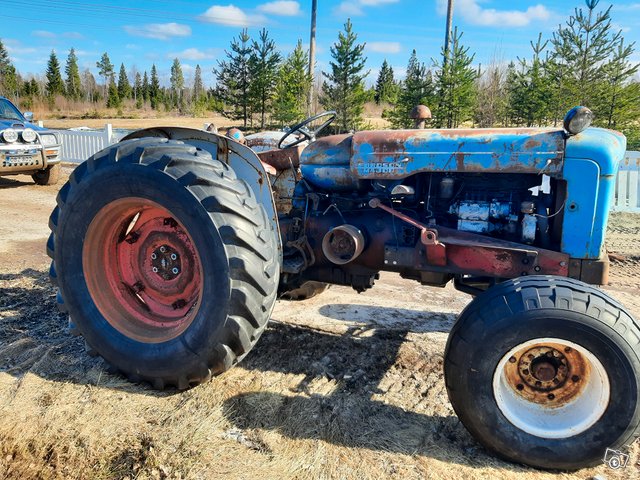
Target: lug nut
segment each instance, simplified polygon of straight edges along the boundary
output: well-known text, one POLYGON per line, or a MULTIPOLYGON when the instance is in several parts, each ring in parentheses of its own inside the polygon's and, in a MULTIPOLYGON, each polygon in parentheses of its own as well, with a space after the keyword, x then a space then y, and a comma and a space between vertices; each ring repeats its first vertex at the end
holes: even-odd
POLYGON ((159 249, 161 253, 164 253, 166 250, 165 246, 161 246, 159 249))
POLYGON ((152 270, 155 274, 156 273, 158 272, 158 268, 157 267, 153 267, 152 270))
POLYGON ((524 389, 524 385, 523 384, 519 384, 516 386, 517 390, 522 391, 524 389))
POLYGON ((547 397, 549 400, 553 400, 555 399, 555 395, 551 393, 550 394, 549 393, 547 397))
POLYGON ((581 378, 577 375, 573 375, 571 378, 571 379, 574 383, 579 381, 580 379, 581 378))
POLYGON ((151 254, 151 259, 154 260, 158 259, 157 258, 157 255, 154 253, 151 254))
POLYGON ((513 356, 509 358, 509 362, 511 363, 515 363, 516 362, 516 358, 513 356))
POLYGON ((175 267, 172 269, 172 273, 174 274, 178 274, 179 273, 179 269, 175 267))
POLYGON ((177 259, 177 255, 174 253, 172 253, 170 257, 172 259, 170 260, 175 260, 177 259))

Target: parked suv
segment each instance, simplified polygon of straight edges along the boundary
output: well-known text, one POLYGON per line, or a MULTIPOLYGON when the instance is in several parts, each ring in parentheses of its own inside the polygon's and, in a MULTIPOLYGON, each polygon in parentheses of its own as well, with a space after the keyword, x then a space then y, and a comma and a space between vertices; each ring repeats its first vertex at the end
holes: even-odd
POLYGON ((27 111, 24 115, 7 99, 0 96, 0 176, 20 174, 30 174, 37 185, 45 185, 58 183, 60 164, 60 142, 56 134, 46 129, 33 124, 33 114, 27 111))

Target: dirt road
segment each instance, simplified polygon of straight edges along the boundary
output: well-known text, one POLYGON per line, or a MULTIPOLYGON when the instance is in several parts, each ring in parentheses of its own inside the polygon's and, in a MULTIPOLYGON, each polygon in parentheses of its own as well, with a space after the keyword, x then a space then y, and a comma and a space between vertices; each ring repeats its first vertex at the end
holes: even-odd
MULTIPOLYGON (((55 203, 56 187, 34 187, 27 176, 0 180, 0 466, 0 478, 339 478, 528 479, 587 479, 599 473, 609 479, 640 478, 639 445, 634 446, 629 468, 617 471, 601 467, 568 474, 541 472, 501 461, 485 452, 461 426, 448 402, 442 376, 442 357, 448 330, 471 297, 453 290, 422 287, 393 275, 384 275, 375 289, 360 295, 348 288, 336 287, 307 302, 278 302, 271 325, 256 347, 241 365, 206 384, 185 392, 156 392, 144 385, 132 385, 118 375, 109 373, 101 359, 87 356, 80 339, 67 335, 65 318, 55 311, 55 292, 47 281, 48 259, 44 253, 48 216, 55 203)), ((640 216, 614 215, 608 245, 621 259, 613 263, 609 291, 640 317, 640 216)))

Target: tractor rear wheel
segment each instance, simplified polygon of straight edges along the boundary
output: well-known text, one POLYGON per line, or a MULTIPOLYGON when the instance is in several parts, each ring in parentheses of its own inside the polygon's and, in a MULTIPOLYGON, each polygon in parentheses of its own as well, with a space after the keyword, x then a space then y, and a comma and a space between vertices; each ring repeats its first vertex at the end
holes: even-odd
POLYGON ((598 464, 612 451, 616 461, 625 459, 624 449, 640 435, 640 326, 618 303, 603 292, 576 280, 547 276, 531 276, 507 281, 482 293, 467 306, 452 329, 445 352, 445 379, 450 400, 459 418, 472 435, 487 448, 509 460, 540 468, 571 470, 598 464))
POLYGON ((247 183, 237 178, 230 166, 212 159, 209 153, 177 141, 145 138, 125 141, 105 149, 78 166, 60 192, 50 219, 51 234, 47 247, 52 260, 51 279, 59 287, 58 304, 73 320, 74 329, 84 337, 90 351, 96 352, 133 381, 147 381, 159 389, 170 386, 186 389, 230 368, 249 352, 263 332, 275 302, 280 269, 276 235, 262 206, 256 202, 253 192, 247 183))

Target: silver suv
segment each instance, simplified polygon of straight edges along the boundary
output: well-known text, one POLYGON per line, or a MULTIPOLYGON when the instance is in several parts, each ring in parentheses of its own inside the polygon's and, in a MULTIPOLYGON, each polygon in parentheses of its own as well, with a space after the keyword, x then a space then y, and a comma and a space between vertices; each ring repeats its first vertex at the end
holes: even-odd
POLYGON ((33 114, 27 111, 24 115, 7 99, 0 96, 0 176, 20 174, 30 174, 37 185, 45 185, 54 184, 58 182, 60 166, 60 141, 55 133, 31 123, 33 119, 33 114))

